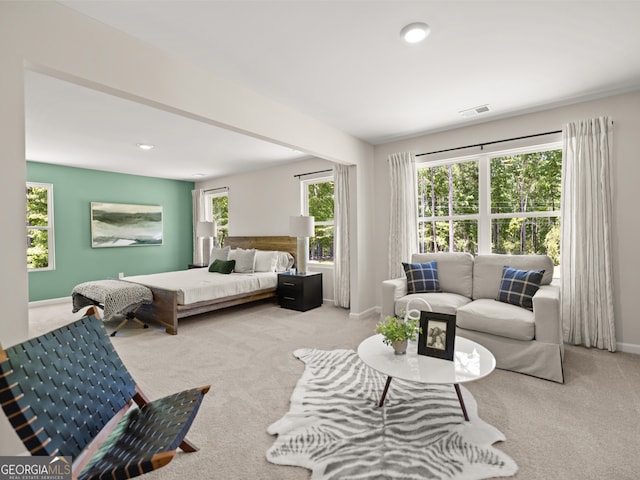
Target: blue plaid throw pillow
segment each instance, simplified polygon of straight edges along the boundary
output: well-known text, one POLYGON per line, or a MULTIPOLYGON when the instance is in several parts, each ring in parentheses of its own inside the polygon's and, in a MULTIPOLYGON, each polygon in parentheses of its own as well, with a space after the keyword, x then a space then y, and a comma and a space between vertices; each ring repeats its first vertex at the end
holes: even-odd
POLYGON ((539 288, 544 274, 544 270, 538 270, 530 271, 518 270, 504 265, 501 284, 497 300, 503 302, 523 307, 532 311, 533 307, 532 298, 539 288))
POLYGON ((441 292, 438 279, 437 268, 437 262, 434 261, 422 264, 414 264, 402 263, 406 274, 407 280, 408 293, 420 293, 441 292))

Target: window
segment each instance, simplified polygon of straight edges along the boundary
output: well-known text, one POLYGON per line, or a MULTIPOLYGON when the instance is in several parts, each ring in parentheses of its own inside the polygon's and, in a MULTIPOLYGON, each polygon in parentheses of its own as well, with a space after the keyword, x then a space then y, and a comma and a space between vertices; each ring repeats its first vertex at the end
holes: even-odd
POLYGON ((334 259, 334 184, 332 176, 310 180, 306 180, 302 182, 304 196, 304 214, 313 216, 315 220, 315 233, 314 237, 310 239, 310 252, 309 257, 310 261, 325 263, 332 263, 334 259))
POLYGON ((418 230, 420 251, 461 251, 473 253, 545 254, 551 257, 555 264, 559 264, 560 228, 560 205, 562 152, 556 144, 539 147, 499 152, 484 155, 420 164, 418 168, 418 230))
POLYGON ((217 235, 216 240, 218 245, 223 246, 228 235, 228 191, 218 193, 213 193, 208 195, 211 205, 212 219, 216 222, 217 228, 217 235))
POLYGON ((27 267, 29 271, 46 270, 54 270, 53 200, 53 184, 27 182, 26 189, 27 267))

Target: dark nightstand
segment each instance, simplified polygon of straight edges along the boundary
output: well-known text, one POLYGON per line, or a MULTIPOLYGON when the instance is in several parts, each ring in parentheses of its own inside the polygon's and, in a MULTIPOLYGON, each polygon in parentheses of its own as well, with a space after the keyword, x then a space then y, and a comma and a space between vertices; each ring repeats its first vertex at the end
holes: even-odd
POLYGON ((202 268, 206 268, 209 266, 205 264, 188 264, 188 269, 202 268))
POLYGON ((292 274, 288 273, 278 273, 278 286, 277 291, 279 304, 282 308, 286 308, 301 311, 306 311, 321 306, 323 301, 322 278, 322 273, 316 272, 309 272, 305 274, 292 274))

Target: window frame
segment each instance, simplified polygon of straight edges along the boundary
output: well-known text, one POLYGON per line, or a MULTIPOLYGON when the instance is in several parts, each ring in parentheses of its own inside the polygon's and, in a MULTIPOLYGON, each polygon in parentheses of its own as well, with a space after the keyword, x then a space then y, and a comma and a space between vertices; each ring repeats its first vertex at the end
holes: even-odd
MULTIPOLYGON (((55 249, 54 210, 54 195, 53 190, 54 186, 52 183, 36 182, 27 181, 25 185, 25 189, 34 188, 43 188, 47 190, 47 226, 38 226, 26 225, 26 239, 28 240, 29 236, 29 230, 40 230, 47 231, 47 243, 48 265, 45 267, 29 268, 27 262, 27 272, 32 272, 51 271, 55 270, 55 249)), ((25 216, 27 215, 28 207, 27 193, 25 190, 25 216)), ((28 241, 25 248, 29 248, 28 241)))
POLYGON ((229 223, 230 223, 228 207, 229 199, 229 192, 227 188, 216 191, 206 192, 205 195, 204 200, 207 206, 205 213, 208 221, 214 220, 213 215, 213 198, 227 197, 227 223, 223 227, 217 226, 218 232, 219 234, 221 228, 226 229, 226 236, 223 236, 221 240, 218 233, 218 237, 214 240, 222 247, 225 239, 229 236, 229 223))
MULTIPOLYGON (((301 214, 307 216, 309 215, 309 186, 315 184, 332 182, 335 189, 335 181, 333 173, 325 173, 300 180, 301 210, 301 214)), ((335 235, 335 199, 334 202, 334 215, 331 221, 318 221, 314 219, 314 226, 332 226, 335 235)), ((334 257, 329 261, 325 261, 321 262, 310 258, 308 262, 316 265, 329 266, 333 266, 335 259, 334 257)))
MULTIPOLYGON (((472 214, 418 217, 417 224, 419 230, 420 223, 443 222, 469 220, 477 221, 477 229, 478 233, 477 246, 477 254, 487 254, 492 253, 492 247, 491 228, 493 220, 515 218, 539 218, 556 217, 561 220, 561 210, 505 213, 491 213, 491 158, 518 155, 553 150, 562 150, 562 141, 545 143, 480 153, 476 154, 438 159, 431 161, 416 163, 416 178, 418 170, 452 164, 476 161, 478 165, 478 214, 472 214)), ((449 245, 450 252, 453 245, 449 245)))

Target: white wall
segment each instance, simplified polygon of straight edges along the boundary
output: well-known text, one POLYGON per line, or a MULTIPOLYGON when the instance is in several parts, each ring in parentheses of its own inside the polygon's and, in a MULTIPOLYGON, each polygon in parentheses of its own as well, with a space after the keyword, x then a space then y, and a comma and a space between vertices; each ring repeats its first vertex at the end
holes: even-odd
POLYGON ((566 122, 601 116, 610 116, 614 121, 612 150, 613 154, 614 197, 613 202, 614 217, 613 226, 616 333, 619 349, 640 353, 640 324, 638 320, 638 303, 636 297, 640 288, 640 278, 637 273, 640 266, 640 257, 637 252, 637 242, 640 237, 640 224, 637 220, 638 184, 640 177, 640 92, 630 93, 490 122, 377 146, 375 150, 375 218, 376 230, 385 233, 375 237, 375 250, 379 259, 375 273, 377 301, 380 305, 380 282, 385 279, 388 245, 389 209, 389 192, 387 158, 390 153, 406 151, 416 154, 484 142, 561 129, 566 122))
POLYGON ((208 188, 229 187, 229 234, 233 236, 278 235, 289 235, 289 216, 301 214, 300 180, 293 175, 334 168, 333 163, 319 158, 312 158, 282 165, 196 183, 197 188, 208 188))

